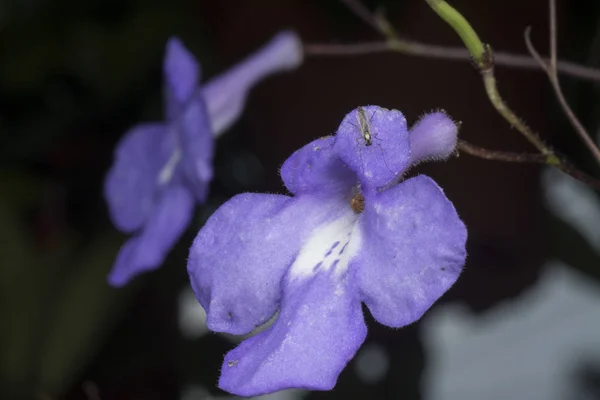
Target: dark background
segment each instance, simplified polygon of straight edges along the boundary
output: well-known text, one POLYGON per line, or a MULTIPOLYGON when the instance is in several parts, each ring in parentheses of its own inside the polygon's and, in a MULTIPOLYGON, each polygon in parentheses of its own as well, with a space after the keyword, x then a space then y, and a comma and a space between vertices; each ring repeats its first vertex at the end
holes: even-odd
MULTIPOLYGON (((516 151, 533 150, 490 106, 477 72, 465 61, 448 61, 389 54, 349 57, 307 57, 300 70, 269 78, 252 90, 242 119, 217 142, 216 175, 207 205, 198 208, 197 220, 160 270, 144 275, 122 290, 109 289, 104 279, 125 236, 111 226, 102 196, 102 180, 112 161, 113 146, 125 131, 137 122, 162 119, 161 72, 164 43, 170 35, 179 35, 202 63, 204 81, 233 65, 283 29, 294 28, 306 43, 347 43, 380 38, 338 1, 296 0, 169 0, 3 0, 0 4, 0 369, 0 398, 84 399, 83 382, 94 381, 104 399, 177 399, 183 386, 198 382, 218 394, 216 385, 223 354, 234 346, 214 333, 192 342, 181 337, 177 323, 177 297, 188 281, 185 267, 188 246, 204 220, 221 202, 242 191, 284 192, 277 170, 290 153, 308 141, 334 132, 344 115, 358 105, 374 104, 403 111, 411 124, 424 112, 442 108, 462 124, 460 137, 488 148, 516 151)), ((600 275, 598 256, 572 229, 542 209, 539 167, 480 160, 465 154, 448 162, 418 167, 442 186, 469 228, 469 258, 464 274, 441 302, 460 301, 479 314, 535 284, 543 260, 557 256, 596 280, 600 275)), ((386 379, 376 385, 362 384, 351 367, 344 370, 334 391, 310 394, 310 398, 419 398, 419 379, 425 362, 416 324, 397 331, 369 321, 369 340, 384 344, 392 360, 386 379)), ((600 175, 560 111, 542 72, 498 67, 497 76, 503 97, 532 127, 589 173, 600 175)), ((471 21, 483 40, 498 50, 525 53, 522 30, 532 24, 534 42, 543 54, 547 51, 547 4, 544 0, 489 2, 473 0, 456 0, 451 3, 471 21)), ((596 37, 600 3, 593 0, 559 1, 559 57, 591 65, 600 65, 600 40, 596 37)), ((371 9, 384 4, 389 18, 403 36, 430 43, 459 46, 458 37, 421 0, 365 2, 371 9)), ((572 105, 593 133, 599 124, 596 86, 565 77, 561 80, 572 105)), ((586 372, 597 385, 598 372, 586 372)))

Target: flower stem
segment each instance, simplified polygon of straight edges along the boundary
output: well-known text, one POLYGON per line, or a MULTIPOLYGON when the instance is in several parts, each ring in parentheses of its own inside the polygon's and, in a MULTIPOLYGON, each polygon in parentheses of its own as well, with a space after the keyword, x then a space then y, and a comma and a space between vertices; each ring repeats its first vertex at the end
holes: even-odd
POLYGON ((486 51, 485 47, 474 30, 463 16, 446 2, 442 0, 426 0, 430 7, 445 21, 450 25, 459 36, 467 48, 474 62, 479 69, 484 68, 486 64, 486 51))
MULTIPOLYGON (((498 90, 494 72, 494 58, 491 46, 483 43, 469 23, 459 12, 443 0, 425 0, 430 7, 445 21, 452 27, 462 40, 474 65, 482 76, 484 87, 490 101, 499 114, 503 116, 508 123, 513 126, 539 151, 544 163, 554 167, 589 185, 600 188, 600 181, 593 178, 579 170, 563 157, 559 157, 552 147, 545 143, 537 133, 515 114, 502 98, 498 90)), ((398 37, 391 25, 382 15, 374 15, 358 0, 341 0, 360 18, 379 32, 387 39, 387 46, 396 51, 413 54, 421 50, 411 42, 398 37)), ((554 78, 553 84, 559 85, 556 73, 559 64, 556 55, 555 0, 549 0, 551 21, 550 38, 551 55, 548 65, 543 69, 552 71, 554 78)), ((462 144, 462 150, 473 155, 484 158, 515 162, 522 162, 519 157, 528 159, 530 155, 519 155, 515 158, 515 153, 505 153, 486 150, 482 152, 462 144)), ((374 49, 378 51, 384 51, 385 46, 381 44, 367 46, 363 44, 361 48, 354 48, 352 52, 345 54, 357 54, 366 53, 374 49)), ((442 58, 456 58, 461 55, 457 53, 447 53, 447 48, 440 52, 442 58)), ((540 162, 541 158, 535 157, 534 162, 540 162)), ((317 54, 319 49, 313 47, 312 50, 317 54)), ((563 106, 566 111, 571 109, 563 106)), ((600 153, 594 144, 594 149, 600 153)), ((567 113, 572 122, 570 114, 567 113)))
MULTIPOLYGON (((508 106, 499 94, 494 73, 494 61, 491 46, 483 44, 466 19, 443 0, 425 0, 435 12, 451 26, 460 37, 467 48, 477 68, 481 74, 486 92, 491 102, 498 112, 530 142, 535 146, 546 159, 546 164, 553 166, 577 178, 583 173, 574 174, 574 167, 564 159, 558 157, 550 146, 543 142, 539 135, 526 125, 508 106)), ((548 71, 552 70, 553 76, 556 77, 557 64, 556 59, 555 37, 551 42, 551 57, 548 71)), ((555 17, 555 13, 552 9, 554 2, 550 0, 551 18, 555 17)), ((556 28, 551 25, 551 35, 556 34, 556 28)), ((592 146, 595 155, 596 146, 592 146)), ((596 159, 600 162, 600 158, 596 159)))
MULTIPOLYGON (((541 154, 523 153, 505 152, 487 149, 477 146, 463 140, 458 140, 457 145, 458 150, 473 156, 484 159, 515 163, 525 163, 548 164, 547 159, 541 154)), ((596 189, 600 189, 600 180, 590 176, 581 171, 565 160, 561 160, 561 164, 557 168, 574 178, 596 189)))

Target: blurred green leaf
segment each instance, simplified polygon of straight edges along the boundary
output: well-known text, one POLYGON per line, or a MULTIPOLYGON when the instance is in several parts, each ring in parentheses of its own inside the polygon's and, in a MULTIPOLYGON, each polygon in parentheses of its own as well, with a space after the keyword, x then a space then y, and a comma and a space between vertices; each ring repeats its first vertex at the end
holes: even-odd
POLYGON ((43 328, 44 334, 42 348, 39 360, 39 385, 44 391, 53 394, 60 394, 73 380, 77 378, 102 343, 107 332, 110 332, 125 310, 122 304, 136 292, 137 285, 130 285, 121 289, 114 289, 108 286, 106 277, 112 266, 115 257, 123 241, 122 236, 113 231, 105 233, 93 240, 80 261, 76 263, 77 268, 66 277, 54 290, 55 301, 44 311, 47 313, 46 324, 43 328))
POLYGON ((37 246, 24 217, 28 208, 34 206, 40 199, 40 180, 33 175, 22 172, 14 172, 0 171, 0 181, 10 185, 11 190, 0 193, 0 240, 2 244, 0 276, 0 310, 3 316, 0 331, 0 381, 2 389, 12 394, 20 392, 25 388, 31 387, 34 377, 32 373, 36 362, 39 337, 39 323, 44 314, 43 305, 47 285, 65 263, 71 242, 65 236, 59 246, 43 252, 37 246))
POLYGON ((0 332, 0 384, 11 391, 27 385, 33 354, 33 343, 35 339, 35 325, 38 318, 39 280, 29 269, 35 265, 35 258, 31 243, 22 224, 17 218, 10 205, 5 199, 0 199, 0 242, 2 246, 0 261, 0 309, 2 317, 2 322, 0 332))

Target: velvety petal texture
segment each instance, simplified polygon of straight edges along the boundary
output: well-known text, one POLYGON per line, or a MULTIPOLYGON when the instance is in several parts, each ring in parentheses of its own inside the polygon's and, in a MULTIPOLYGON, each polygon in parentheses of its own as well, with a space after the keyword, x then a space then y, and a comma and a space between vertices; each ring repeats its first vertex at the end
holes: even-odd
POLYGON ((356 184, 356 178, 354 172, 347 167, 339 157, 333 146, 335 142, 335 136, 329 136, 315 140, 293 153, 284 163, 281 168, 280 174, 287 189, 292 193, 297 195, 311 192, 328 193, 341 193, 348 192, 351 187, 356 184))
POLYGON ((241 396, 253 396, 292 387, 316 390, 328 390, 334 387, 338 376, 363 342, 367 331, 360 303, 351 280, 334 276, 334 271, 323 271, 309 278, 295 281, 288 281, 285 287, 281 311, 275 324, 266 330, 246 340, 225 356, 219 383, 219 388, 241 396))
POLYGON ((413 165, 425 161, 430 161, 444 159, 448 157, 455 151, 457 140, 458 127, 443 111, 439 111, 424 115, 409 131, 410 149, 411 151, 409 164, 413 165))
POLYGON ((392 327, 405 326, 415 321, 444 293, 452 286, 460 274, 465 261, 467 231, 451 203, 437 184, 429 177, 420 175, 382 192, 365 199, 365 209, 359 223, 363 238, 362 250, 355 259, 357 281, 361 291, 361 299, 366 303, 374 317, 382 324, 392 327))
POLYGON ((302 43, 297 35, 289 30, 278 34, 262 48, 240 63, 225 73, 210 80, 204 87, 202 93, 207 105, 213 132, 217 135, 229 128, 240 116, 250 89, 267 76, 277 72, 294 69, 302 63, 303 57, 302 43))
POLYGON ((389 110, 374 106, 365 106, 351 112, 343 120, 336 134, 335 149, 339 156, 357 176, 364 188, 380 188, 390 182, 407 167, 410 159, 410 148, 406 120, 402 113, 396 110, 389 110), (370 139, 364 139, 367 134, 370 139))
POLYGON ((444 113, 436 113, 423 117, 409 133, 404 116, 398 111, 367 105, 352 111, 343 120, 335 136, 317 139, 292 154, 281 168, 282 180, 294 197, 250 194, 236 196, 221 207, 200 231, 190 251, 188 270, 196 296, 207 312, 209 329, 236 334, 255 333, 226 355, 218 385, 234 395, 253 396, 294 387, 318 390, 332 389, 339 374, 364 341, 366 330, 361 305, 363 301, 378 321, 391 327, 402 327, 415 321, 456 281, 465 263, 467 230, 439 185, 425 175, 404 180, 404 172, 411 165, 424 159, 444 158, 454 150, 457 128, 444 113), (269 320, 270 325, 254 329, 269 320))
POLYGON ((227 128, 241 115, 247 94, 254 84, 271 73, 296 67, 302 62, 302 46, 297 36, 290 31, 278 35, 263 48, 207 85, 200 87, 200 64, 179 38, 173 37, 167 40, 163 65, 165 92, 166 123, 141 124, 131 129, 117 146, 114 164, 107 176, 104 189, 112 221, 120 231, 135 234, 122 248, 108 279, 112 286, 122 286, 139 273, 160 266, 169 251, 179 239, 191 220, 195 203, 203 203, 207 198, 209 184, 213 175, 214 136, 227 128))
POLYGON ((218 209, 209 219, 196 238, 190 250, 188 269, 195 294, 207 313, 207 324, 211 330, 235 334, 245 334, 267 321, 277 310, 281 296, 281 279, 296 257, 302 244, 314 229, 339 215, 343 205, 340 200, 311 196, 296 199, 279 195, 243 194, 234 197, 218 209))

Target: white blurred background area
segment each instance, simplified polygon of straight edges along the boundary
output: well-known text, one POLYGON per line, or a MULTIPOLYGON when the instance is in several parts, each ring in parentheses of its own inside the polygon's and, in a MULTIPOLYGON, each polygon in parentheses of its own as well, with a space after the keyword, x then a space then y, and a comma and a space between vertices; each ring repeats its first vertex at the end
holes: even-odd
MULTIPOLYGON (((482 315, 473 315, 462 305, 452 304, 438 307, 426 314, 420 328, 426 355, 426 365, 421 384, 423 398, 429 400, 504 400, 508 399, 549 400, 569 399, 580 400, 600 399, 600 284, 560 261, 548 261, 544 267, 539 281, 518 297, 508 300, 482 315)), ((543 182, 546 206, 551 212, 578 232, 596 251, 600 251, 600 205, 594 193, 584 185, 554 170, 547 170, 543 182)))

